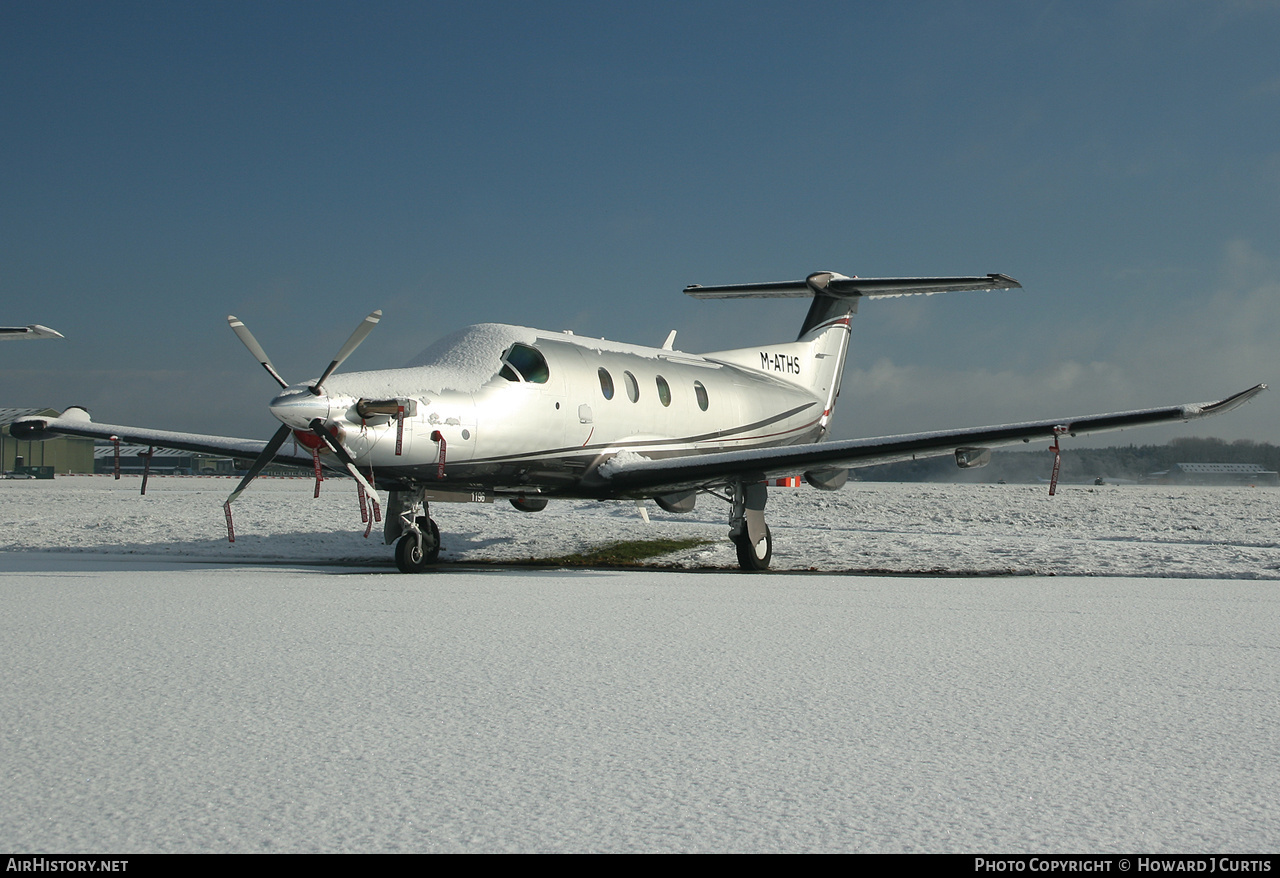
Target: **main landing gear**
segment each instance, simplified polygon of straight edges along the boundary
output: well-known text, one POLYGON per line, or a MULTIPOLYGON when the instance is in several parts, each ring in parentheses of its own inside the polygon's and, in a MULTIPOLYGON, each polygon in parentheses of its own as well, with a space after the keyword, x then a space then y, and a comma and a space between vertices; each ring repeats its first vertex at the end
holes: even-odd
POLYGON ((391 490, 385 519, 384 532, 385 543, 396 542, 395 558, 398 569, 405 573, 418 573, 437 562, 441 546, 439 528, 430 517, 424 489, 405 491, 391 490))
POLYGON ((745 571, 760 571, 768 568, 772 557, 772 539, 771 532, 764 519, 763 511, 767 500, 767 486, 761 482, 746 484, 739 482, 731 487, 730 539, 735 544, 740 568, 745 571))
POLYGON ((753 545, 750 540, 745 534, 730 537, 736 548, 740 568, 745 571, 755 571, 766 570, 769 566, 772 554, 772 543, 771 532, 766 524, 765 537, 753 545))

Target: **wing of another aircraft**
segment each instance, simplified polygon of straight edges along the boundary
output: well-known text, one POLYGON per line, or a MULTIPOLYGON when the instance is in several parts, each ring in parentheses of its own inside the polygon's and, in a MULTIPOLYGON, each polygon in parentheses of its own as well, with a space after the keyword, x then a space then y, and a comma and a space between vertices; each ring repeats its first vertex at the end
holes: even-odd
POLYGON ((54 330, 39 324, 34 324, 21 327, 0 327, 0 340, 28 338, 28 339, 41 338, 65 338, 62 334, 54 330))
POLYGON ((808 470, 849 468, 958 453, 975 453, 994 447, 1071 435, 1096 433, 1149 425, 1193 420, 1218 414, 1240 407, 1267 388, 1263 383, 1220 401, 1062 419, 882 437, 647 460, 636 453, 617 457, 600 467, 597 474, 607 495, 642 496, 721 485, 738 480, 758 481, 808 470))

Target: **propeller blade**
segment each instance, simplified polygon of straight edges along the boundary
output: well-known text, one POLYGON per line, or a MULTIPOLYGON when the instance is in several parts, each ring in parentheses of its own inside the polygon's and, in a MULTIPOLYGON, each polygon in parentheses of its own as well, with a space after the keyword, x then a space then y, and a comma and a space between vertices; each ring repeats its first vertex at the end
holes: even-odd
POLYGON ((274 379, 279 383, 282 388, 287 388, 288 384, 278 372, 269 359, 264 350, 259 344, 244 323, 233 315, 227 317, 230 326, 237 336, 251 353, 274 379))
POLYGON ((322 421, 318 418, 311 420, 310 427, 312 432, 322 439, 326 444, 342 462, 347 470, 358 483, 362 485, 367 493, 374 498, 378 496, 376 490, 360 472, 351 456, 336 438, 325 429, 322 421))
POLYGON ((323 383, 350 355, 359 346, 381 319, 383 312, 379 309, 368 315, 356 329, 340 350, 337 356, 311 388, 312 392, 318 396, 323 383))
POLYGON ((246 475, 226 502, 231 503, 246 489, 251 481, 270 463, 281 446, 293 430, 287 425, 282 425, 273 436, 264 449, 254 461, 246 475))

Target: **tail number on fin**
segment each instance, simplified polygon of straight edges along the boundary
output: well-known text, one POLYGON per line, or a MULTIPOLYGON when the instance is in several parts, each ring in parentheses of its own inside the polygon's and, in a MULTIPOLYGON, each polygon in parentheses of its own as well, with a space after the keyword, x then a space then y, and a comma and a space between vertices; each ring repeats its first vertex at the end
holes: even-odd
POLYGON ((801 375, 801 361, 799 357, 783 354, 772 354, 761 350, 760 354, 761 362, 761 369, 766 371, 783 372, 795 375, 801 375))

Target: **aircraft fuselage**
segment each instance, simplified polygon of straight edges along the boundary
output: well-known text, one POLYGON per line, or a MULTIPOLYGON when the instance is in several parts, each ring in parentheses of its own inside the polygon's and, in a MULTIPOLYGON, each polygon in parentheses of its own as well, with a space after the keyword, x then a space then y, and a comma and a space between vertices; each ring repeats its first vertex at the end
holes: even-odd
MULTIPOLYGON (((512 343, 536 351, 543 361, 526 366, 533 374, 503 369, 504 360, 494 357, 488 378, 473 389, 429 389, 440 363, 370 373, 352 372, 333 376, 323 395, 313 395, 305 384, 288 387, 272 404, 273 413, 300 431, 316 416, 339 438, 362 469, 373 467, 378 482, 404 481, 458 491, 487 491, 501 495, 596 496, 591 476, 595 468, 616 454, 631 452, 655 458, 816 441, 824 431, 825 398, 797 382, 808 365, 799 353, 765 348, 724 352, 724 358, 612 343, 559 333, 534 332, 533 341, 512 343), (422 393, 386 398, 383 388, 424 388, 422 393)), ((513 336, 526 337, 533 331, 512 327, 513 336)))

